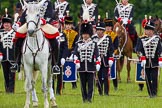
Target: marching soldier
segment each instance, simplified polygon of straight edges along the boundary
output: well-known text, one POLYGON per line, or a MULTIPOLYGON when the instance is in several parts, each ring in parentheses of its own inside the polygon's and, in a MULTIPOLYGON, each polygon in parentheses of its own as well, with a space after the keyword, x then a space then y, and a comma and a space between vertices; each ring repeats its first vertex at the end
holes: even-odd
POLYGON ((85 17, 82 15, 87 12, 84 11, 88 11, 89 15, 90 19, 89 17, 89 20, 97 22, 98 18, 97 20, 98 16, 98 8, 97 4, 91 3, 94 1, 92 0, 82 0, 85 1, 84 4, 81 5, 80 14, 81 17, 85 17))
POLYGON ((10 70, 11 65, 14 61, 14 47, 12 39, 14 38, 15 32, 13 32, 9 35, 6 38, 5 36, 11 31, 12 27, 12 17, 9 15, 7 14, 2 17, 2 25, 3 29, 0 30, 0 40, 1 38, 0 45, 0 55, 3 72, 4 76, 5 88, 6 93, 14 93, 15 83, 15 73, 12 73, 10 70), (3 55, 3 59, 2 57, 3 55))
POLYGON ((117 7, 116 5, 114 12, 115 18, 118 22, 121 22, 121 20, 124 25, 126 29, 127 27, 129 35, 133 42, 133 48, 135 48, 137 40, 137 36, 138 37, 132 21, 133 20, 134 10, 134 5, 129 3, 128 1, 130 0, 121 0, 121 3, 117 3, 117 7))
MULTIPOLYGON (((59 31, 58 33, 57 29, 55 34, 45 35, 46 37, 49 41, 51 47, 52 61, 52 70, 53 72, 58 71, 60 70, 57 68, 59 70, 57 70, 53 67, 59 67, 56 65, 58 61, 58 43, 56 39, 57 36, 59 36, 59 31)), ((11 70, 18 70, 19 73, 20 69, 19 70, 21 63, 21 48, 23 44, 23 42, 26 36, 26 34, 21 34, 23 33, 16 32, 15 41, 16 39, 16 54, 17 52, 16 58, 16 62, 18 62, 14 64, 11 68, 11 70)), ((51 1, 47 0, 46 0, 40 10, 40 14, 41 18, 40 20, 41 24, 45 26, 46 24, 51 22, 53 17, 51 13, 53 10, 52 4, 51 1)), ((23 26, 26 22, 25 16, 26 18, 26 11, 28 10, 24 10, 24 11, 21 16, 19 21, 13 25, 13 27, 17 32, 17 28, 18 29, 20 25, 22 30, 24 26, 23 26)), ((28 0, 28 2, 37 2, 37 0, 28 0)), ((45 33, 48 31, 44 31, 45 33)), ((53 29, 55 29, 54 27, 53 29)))
POLYGON ((105 24, 102 22, 98 22, 96 26, 97 34, 92 37, 93 40, 97 42, 98 47, 99 51, 99 54, 101 58, 101 67, 99 71, 98 72, 98 90, 100 95, 103 95, 103 91, 104 91, 104 95, 109 95, 109 85, 108 81, 109 75, 108 71, 111 66, 112 66, 113 62, 113 52, 114 50, 112 41, 110 36, 106 35, 104 35, 105 29, 105 24))
MULTIPOLYGON (((79 38, 78 33, 74 30, 72 29, 73 25, 73 17, 68 15, 68 16, 65 17, 65 30, 62 32, 66 35, 68 47, 68 51, 67 56, 69 57, 70 56, 72 51, 74 50, 75 44, 78 40, 79 38)), ((76 82, 72 82, 72 88, 75 88, 73 89, 77 88, 77 86, 76 82)))
POLYGON ((70 57, 71 59, 71 56, 74 56, 74 62, 75 62, 78 69, 78 70, 80 77, 81 89, 83 102, 90 102, 91 104, 92 100, 90 99, 92 99, 94 87, 94 74, 96 70, 99 71, 101 58, 100 58, 98 50, 97 43, 92 40, 91 37, 93 34, 92 25, 88 23, 82 23, 81 26, 81 32, 80 30, 81 36, 81 40, 77 42, 76 46, 74 50, 74 51, 70 57), (96 60, 96 64, 95 62, 96 60))
MULTIPOLYGON (((107 17, 107 18, 104 19, 104 21, 106 28, 105 26, 105 30, 104 34, 106 34, 111 37, 114 48, 114 55, 118 54, 117 53, 119 43, 117 34, 113 31, 114 22, 113 19, 111 19, 107 17)), ((118 84, 117 77, 117 73, 116 75, 116 79, 113 79, 113 81, 114 89, 117 90, 118 84)))
POLYGON ((144 69, 145 73, 145 77, 147 88, 148 93, 150 97, 150 98, 158 96, 157 95, 158 79, 158 66, 162 67, 162 47, 160 42, 160 38, 159 36, 154 34, 154 28, 155 30, 154 24, 151 20, 147 22, 145 28, 145 32, 146 36, 141 37, 139 40, 138 44, 137 52, 139 52, 141 63, 141 65, 144 69))

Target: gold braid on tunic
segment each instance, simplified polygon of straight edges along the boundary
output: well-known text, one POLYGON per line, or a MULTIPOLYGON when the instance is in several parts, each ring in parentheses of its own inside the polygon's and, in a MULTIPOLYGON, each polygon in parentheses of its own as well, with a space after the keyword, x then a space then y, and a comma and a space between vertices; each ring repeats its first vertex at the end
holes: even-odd
POLYGON ((78 33, 74 30, 65 30, 63 31, 65 34, 67 39, 68 49, 70 49, 71 51, 72 47, 72 46, 76 37, 78 33))

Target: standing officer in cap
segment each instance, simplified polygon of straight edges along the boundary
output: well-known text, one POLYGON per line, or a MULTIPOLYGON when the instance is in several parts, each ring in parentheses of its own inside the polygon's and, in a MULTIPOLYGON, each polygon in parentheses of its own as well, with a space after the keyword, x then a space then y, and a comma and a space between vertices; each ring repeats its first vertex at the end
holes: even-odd
MULTIPOLYGON (((107 17, 104 19, 105 27, 106 25, 104 34, 106 34, 111 37, 114 48, 114 55, 118 54, 117 53, 119 43, 117 34, 113 31, 114 22, 113 19, 111 19, 107 17)), ((116 75, 116 79, 113 79, 113 81, 114 89, 117 90, 118 84, 117 77, 117 73, 116 75)))
MULTIPOLYGON (((48 36, 45 38, 47 38, 49 42, 51 47, 52 61, 52 70, 53 72, 58 71, 60 70, 55 70, 54 66, 55 67, 59 67, 56 65, 58 61, 58 51, 59 53, 58 43, 57 39, 55 37, 59 36, 59 34, 57 30, 56 30, 57 32, 53 35, 48 36), (53 37, 50 37, 51 36, 53 37)), ((53 15, 51 13, 53 10, 52 4, 50 0, 46 0, 43 4, 40 10, 41 22, 42 25, 46 25, 46 23, 50 23, 52 21, 53 15)), ((26 35, 20 34, 22 33, 16 33, 19 35, 16 35, 16 54, 17 52, 16 59, 17 57, 16 61, 17 63, 12 66, 11 69, 12 70, 18 70, 18 72, 20 71, 21 59, 21 48, 23 44, 24 38, 25 40, 26 35)), ((19 21, 13 25, 13 27, 16 31, 20 26, 22 27, 26 22, 26 11, 28 10, 25 10, 22 14, 21 19, 20 17, 20 21, 19 21)), ((39 1, 37 0, 28 0, 28 3, 35 2, 39 1)))
POLYGON ((150 98, 158 96, 157 95, 158 79, 158 66, 162 67, 162 47, 160 42, 160 38, 159 36, 154 34, 154 28, 155 30, 154 24, 151 20, 147 22, 145 28, 145 32, 146 36, 143 36, 143 37, 139 39, 137 51, 139 53, 141 62, 141 65, 144 69, 145 73, 145 77, 147 88, 148 93, 150 97, 150 98))
POLYGON ((103 95, 103 90, 104 92, 104 95, 109 95, 109 87, 108 78, 109 76, 108 69, 112 66, 113 62, 113 52, 114 50, 112 42, 111 37, 107 35, 104 35, 105 29, 105 24, 99 20, 101 19, 99 17, 98 20, 99 21, 96 26, 97 34, 92 37, 93 40, 97 42, 98 47, 99 51, 99 54, 101 58, 101 67, 99 71, 98 72, 98 76, 99 80, 98 85, 98 90, 100 95, 103 95), (104 90, 103 89, 104 87, 104 90))
POLYGON ((5 37, 7 33, 11 31, 12 27, 12 18, 11 16, 7 14, 7 13, 6 11, 6 16, 5 14, 2 18, 2 28, 4 28, 0 30, 0 40, 1 38, 0 45, 0 59, 2 66, 4 77, 5 87, 5 91, 8 93, 14 93, 15 83, 15 73, 12 73, 10 70, 11 65, 14 61, 14 47, 12 39, 14 38, 15 32, 13 32, 9 35, 6 37, 5 37), (4 37, 6 38, 3 38, 4 37))
MULTIPOLYGON (((67 40, 68 47, 68 51, 67 55, 68 57, 72 54, 71 53, 74 49, 75 45, 79 38, 78 33, 74 30, 72 29, 73 25, 73 18, 71 15, 70 17, 68 12, 67 14, 68 16, 65 17, 65 30, 62 32, 65 33, 67 40)), ((76 82, 72 82, 72 88, 75 88, 73 89, 77 88, 77 86, 76 82)))
POLYGON ((94 87, 94 74, 96 70, 99 71, 100 67, 100 63, 101 59, 99 55, 97 44, 97 43, 92 40, 91 37, 93 34, 92 25, 88 23, 82 23, 81 26, 81 32, 80 30, 81 36, 81 40, 77 42, 76 46, 74 50, 74 51, 71 56, 74 56, 74 62, 75 62, 78 69, 78 70, 80 77, 81 89, 83 102, 90 102, 90 103, 92 102, 91 98, 92 99, 94 87))
POLYGON ((128 1, 130 0, 121 0, 121 3, 117 3, 117 7, 116 5, 114 12, 115 18, 118 22, 121 22, 121 20, 124 25, 127 31, 128 28, 128 32, 131 39, 132 39, 134 51, 135 51, 136 41, 137 43, 137 37, 138 37, 132 21, 133 20, 134 12, 134 5, 129 3, 128 1))

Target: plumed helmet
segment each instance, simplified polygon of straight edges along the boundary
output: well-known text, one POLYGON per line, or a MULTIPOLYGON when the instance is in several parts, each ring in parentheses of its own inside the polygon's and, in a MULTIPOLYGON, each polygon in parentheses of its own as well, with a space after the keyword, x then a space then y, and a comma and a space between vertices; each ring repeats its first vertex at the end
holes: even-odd
POLYGON ((81 26, 81 32, 80 30, 81 35, 84 34, 89 34, 91 37, 93 34, 93 29, 91 24, 89 23, 82 23, 81 26))
POLYGON ((5 14, 2 18, 2 23, 3 23, 7 22, 12 23, 12 19, 11 15, 6 14, 6 16, 5 14))
POLYGON ((155 28, 154 22, 151 20, 150 20, 146 23, 145 28, 147 30, 154 30, 155 28))

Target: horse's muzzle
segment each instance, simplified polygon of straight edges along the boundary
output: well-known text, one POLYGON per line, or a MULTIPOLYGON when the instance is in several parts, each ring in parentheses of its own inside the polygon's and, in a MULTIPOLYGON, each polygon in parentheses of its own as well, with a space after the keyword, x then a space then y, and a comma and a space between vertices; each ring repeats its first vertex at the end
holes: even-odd
POLYGON ((29 36, 32 36, 34 32, 34 30, 28 30, 29 36))

